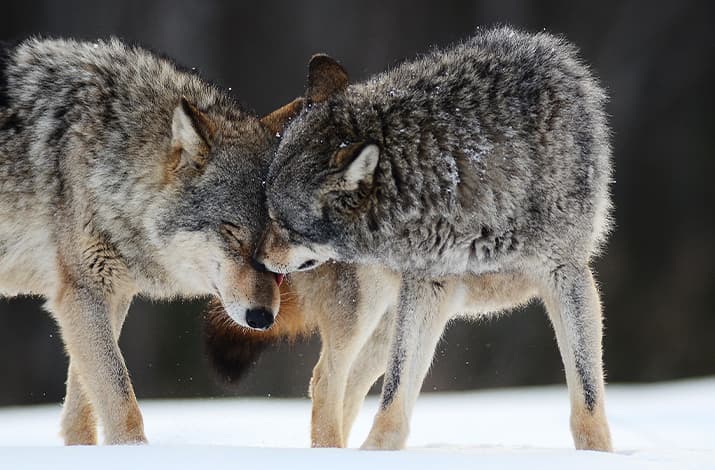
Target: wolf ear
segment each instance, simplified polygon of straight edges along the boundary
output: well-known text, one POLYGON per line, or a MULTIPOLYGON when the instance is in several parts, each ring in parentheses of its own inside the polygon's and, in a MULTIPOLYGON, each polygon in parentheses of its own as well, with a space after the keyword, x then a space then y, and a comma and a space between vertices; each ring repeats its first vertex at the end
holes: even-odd
POLYGON ((348 74, 340 64, 332 58, 324 54, 317 54, 312 56, 308 68, 308 86, 304 97, 300 97, 261 118, 260 122, 272 133, 281 133, 289 122, 299 114, 307 103, 316 103, 324 101, 334 94, 344 91, 348 85, 348 74))
POLYGON ((349 191, 358 189, 360 182, 371 183, 376 168, 379 161, 380 149, 376 144, 356 143, 347 146, 337 151, 331 159, 330 166, 341 169, 339 183, 339 189, 349 191))
POLYGON ((312 102, 321 102, 329 99, 332 95, 342 92, 347 88, 349 80, 347 72, 336 60, 325 54, 316 54, 311 57, 308 68, 308 87, 306 93, 306 98, 312 102))
POLYGON ((304 98, 300 97, 261 118, 260 121, 271 133, 281 133, 285 127, 294 117, 298 115, 303 108, 305 102, 304 98))
POLYGON ((215 126, 208 116, 191 103, 183 96, 180 103, 174 110, 172 122, 172 148, 177 154, 178 161, 174 162, 177 167, 186 166, 196 169, 202 168, 206 163, 216 132, 215 126))

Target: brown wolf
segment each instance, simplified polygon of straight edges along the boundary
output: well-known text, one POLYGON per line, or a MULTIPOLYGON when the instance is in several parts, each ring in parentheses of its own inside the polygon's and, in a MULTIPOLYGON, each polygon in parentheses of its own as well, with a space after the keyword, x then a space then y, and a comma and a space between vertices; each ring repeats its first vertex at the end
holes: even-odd
POLYGON ((31 39, 0 49, 0 296, 31 294, 46 297, 46 307, 58 322, 70 361, 61 432, 67 444, 96 444, 96 420, 101 420, 107 444, 146 442, 142 419, 117 341, 132 298, 138 294, 160 299, 215 295, 235 321, 261 329, 271 325, 280 301, 274 275, 253 269, 250 258, 264 212, 261 180, 277 139, 274 134, 290 111, 287 107, 261 120, 245 113, 227 94, 163 58, 116 40, 88 42, 31 39))

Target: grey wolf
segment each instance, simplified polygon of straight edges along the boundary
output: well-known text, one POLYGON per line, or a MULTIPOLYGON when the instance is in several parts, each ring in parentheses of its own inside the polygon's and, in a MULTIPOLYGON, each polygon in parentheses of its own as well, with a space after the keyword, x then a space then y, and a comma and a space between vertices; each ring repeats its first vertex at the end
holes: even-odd
POLYGON ((275 275, 254 270, 250 259, 265 209, 260 184, 248 184, 261 179, 276 143, 276 134, 286 110, 280 110, 261 120, 242 111, 238 104, 224 92, 157 55, 114 39, 94 42, 30 39, 2 49, 0 55, 0 296, 35 295, 47 298, 46 306, 59 325, 69 359, 67 390, 62 419, 62 435, 66 444, 95 444, 98 419, 103 426, 106 444, 146 442, 142 418, 117 341, 131 301, 137 294, 159 299, 215 295, 235 321, 260 329, 270 326, 280 301, 275 275))
POLYGON ((256 254, 256 261, 273 272, 286 273, 313 268, 327 260, 381 266, 401 273, 401 288, 379 412, 364 448, 394 449, 404 446, 409 416, 438 338, 448 318, 437 307, 448 297, 438 281, 442 276, 495 273, 522 276, 545 305, 553 325, 565 367, 571 402, 571 429, 577 449, 611 450, 611 440, 605 413, 602 356, 602 310, 590 263, 604 242, 611 227, 609 187, 611 176, 609 132, 604 111, 605 93, 580 59, 574 46, 547 33, 529 34, 504 27, 480 32, 467 41, 402 64, 363 83, 349 85, 345 70, 328 56, 316 56, 310 63, 304 111, 287 127, 267 176, 266 195, 270 220, 256 254))

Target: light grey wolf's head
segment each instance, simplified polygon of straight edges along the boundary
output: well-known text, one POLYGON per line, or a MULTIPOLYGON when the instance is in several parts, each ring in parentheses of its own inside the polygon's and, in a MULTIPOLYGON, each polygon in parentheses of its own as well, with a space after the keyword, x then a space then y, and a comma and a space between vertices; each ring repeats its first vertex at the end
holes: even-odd
POLYGON ((329 259, 348 260, 359 234, 373 190, 373 175, 379 161, 380 147, 352 123, 345 94, 348 84, 347 72, 336 62, 326 55, 316 55, 310 60, 308 84, 303 112, 287 129, 271 165, 266 186, 267 205, 270 219, 256 254, 256 261, 272 271, 282 273, 310 269, 329 259))
POLYGON ((155 200, 146 211, 145 223, 159 249, 161 257, 182 291, 193 289, 198 294, 211 293, 219 299, 230 317, 240 324, 258 329, 266 329, 272 325, 280 304, 279 286, 283 277, 257 268, 251 260, 257 240, 266 221, 264 186, 268 164, 277 144, 276 129, 282 130, 282 123, 294 104, 289 105, 261 120, 229 108, 220 109, 221 103, 207 109, 200 109, 183 97, 171 117, 171 143, 169 152, 161 170, 162 188, 155 200))

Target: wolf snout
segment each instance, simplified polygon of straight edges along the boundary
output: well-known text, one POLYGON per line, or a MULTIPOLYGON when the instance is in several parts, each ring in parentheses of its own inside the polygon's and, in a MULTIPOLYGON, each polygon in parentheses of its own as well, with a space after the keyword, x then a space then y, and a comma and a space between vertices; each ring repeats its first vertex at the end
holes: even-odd
POLYGON ((254 269, 259 272, 262 273, 268 272, 274 274, 274 279, 277 285, 280 286, 285 278, 285 273, 274 272, 268 269, 268 268, 263 262, 259 260, 254 256, 251 259, 251 264, 254 269))
MULTIPOLYGON (((268 256, 263 255, 256 253, 252 258, 252 266, 259 272, 264 272, 273 273, 276 277, 276 282, 280 281, 279 280, 278 276, 282 274, 288 274, 289 271, 286 266, 282 265, 272 262, 268 256)), ((282 277, 280 280, 282 281, 282 277)))
POLYGON ((256 308, 247 310, 246 315, 246 322, 249 327, 259 330, 265 330, 269 328, 273 325, 274 321, 274 316, 272 312, 264 308, 256 308))

